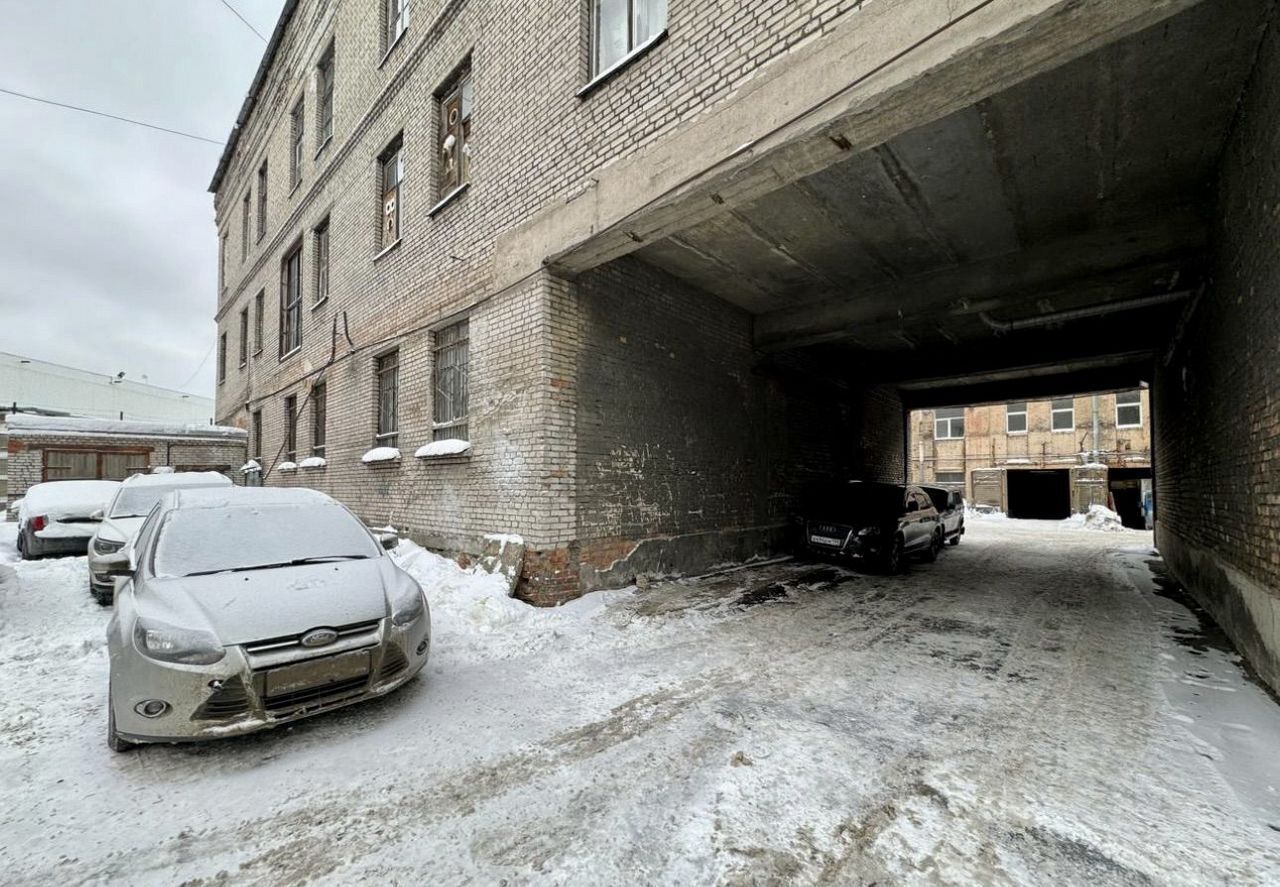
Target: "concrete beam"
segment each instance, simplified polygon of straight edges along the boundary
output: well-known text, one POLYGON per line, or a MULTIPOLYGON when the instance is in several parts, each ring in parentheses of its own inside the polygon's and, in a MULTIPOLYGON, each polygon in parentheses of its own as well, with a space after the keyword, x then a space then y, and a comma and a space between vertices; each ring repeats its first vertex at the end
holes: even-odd
POLYGON ((946 319, 1020 308, 1046 300, 1054 303, 1054 310, 1135 298, 1169 287, 1176 275, 1196 265, 1207 244, 1206 224, 1190 209, 1165 213, 1113 229, 1092 231, 1008 255, 921 275, 863 291, 834 294, 813 304, 765 313, 755 318, 755 345, 764 350, 799 347, 904 326, 915 322, 946 323, 946 319))
POLYGON ((936 120, 1123 37, 1153 25, 1196 4, 1200 0, 948 0, 905 0, 871 4, 842 27, 772 66, 715 109, 658 142, 588 176, 577 193, 509 231, 496 245, 495 284, 504 287, 545 264, 566 275, 580 273, 682 230, 920 126, 936 120))
POLYGON ((1027 400, 1039 400, 1137 388, 1141 382, 1150 381, 1154 370, 1149 354, 1119 356, 1110 360, 1065 367, 1059 364, 1023 368, 1015 374, 998 374, 966 380, 949 380, 931 387, 905 388, 900 392, 904 406, 907 410, 928 409, 1027 400))

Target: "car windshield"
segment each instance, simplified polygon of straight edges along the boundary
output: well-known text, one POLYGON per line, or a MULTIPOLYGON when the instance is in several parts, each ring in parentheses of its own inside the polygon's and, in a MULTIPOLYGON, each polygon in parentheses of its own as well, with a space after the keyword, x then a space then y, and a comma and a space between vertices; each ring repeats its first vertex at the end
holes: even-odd
POLYGON ((152 484, 150 485, 125 485, 118 492, 112 504, 109 514, 111 518, 145 517, 164 496, 176 489, 188 489, 198 486, 222 486, 217 484, 198 485, 186 484, 163 485, 152 484))
POLYGON ((896 518, 903 510, 904 492, 898 487, 875 484, 850 483, 842 486, 837 486, 821 493, 815 498, 813 507, 827 517, 849 520, 887 518, 896 518))
POLYGON ((162 579, 308 563, 380 557, 381 551, 367 530, 347 511, 338 505, 282 504, 210 508, 176 509, 168 515, 160 529, 154 557, 154 572, 162 579))

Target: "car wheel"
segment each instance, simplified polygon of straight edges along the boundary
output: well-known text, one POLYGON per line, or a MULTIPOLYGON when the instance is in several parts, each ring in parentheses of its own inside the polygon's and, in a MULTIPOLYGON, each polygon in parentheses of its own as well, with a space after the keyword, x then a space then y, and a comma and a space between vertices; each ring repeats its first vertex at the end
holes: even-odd
POLYGON ((957 546, 960 542, 961 538, 961 534, 957 532, 958 533, 948 540, 948 544, 952 546, 957 546))
POLYGON ((108 712, 107 745, 114 752, 126 752, 135 747, 134 743, 125 740, 117 733, 111 691, 109 686, 108 699, 108 712))
POLYGON ((95 601, 100 605, 104 607, 108 607, 113 605, 113 595, 109 593, 104 593, 99 591, 91 585, 90 592, 95 601))
POLYGON ((934 533, 931 539, 929 547, 925 551, 922 556, 922 560, 927 563, 932 563, 936 561, 943 545, 943 533, 939 530, 934 533))
POLYGON ((893 575, 900 573, 904 565, 904 544, 902 538, 898 537, 894 541, 889 550, 884 557, 883 563, 883 567, 886 574, 893 575))

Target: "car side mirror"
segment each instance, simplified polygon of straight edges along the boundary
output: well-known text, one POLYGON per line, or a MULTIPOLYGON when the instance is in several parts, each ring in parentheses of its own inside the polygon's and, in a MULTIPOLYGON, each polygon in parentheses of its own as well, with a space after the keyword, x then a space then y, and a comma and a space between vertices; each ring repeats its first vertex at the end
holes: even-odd
POLYGON ((108 578, 130 577, 134 571, 133 557, 130 553, 122 551, 104 558, 102 562, 105 567, 105 571, 108 578))
POLYGON ((383 549, 387 551, 392 551, 398 546, 400 539, 399 535, 394 533, 378 533, 378 540, 383 549))
POLYGON ((100 522, 105 519, 105 514, 103 509, 97 509, 90 515, 90 519, 94 521, 100 522))

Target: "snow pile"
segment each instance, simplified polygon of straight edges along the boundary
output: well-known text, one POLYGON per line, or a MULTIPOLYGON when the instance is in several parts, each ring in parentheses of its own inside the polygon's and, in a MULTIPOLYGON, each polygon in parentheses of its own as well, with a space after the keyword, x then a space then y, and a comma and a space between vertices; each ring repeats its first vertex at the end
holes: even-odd
POLYGON ((152 475, 165 475, 174 474, 176 470, 173 466, 155 466, 152 470, 152 475))
POLYGON ((987 505, 976 505, 964 508, 966 519, 1003 520, 1009 520, 1007 514, 993 506, 987 505))
POLYGON ((277 471, 285 472, 296 471, 298 468, 298 464, 292 461, 287 461, 280 463, 277 467, 277 471))
POLYGON ((437 441, 420 447, 415 453, 416 458, 425 458, 458 455, 462 454, 470 450, 472 444, 467 440, 450 439, 437 441))
POLYGON ((324 467, 327 465, 327 461, 321 457, 313 456, 304 459, 300 464, 300 467, 304 469, 316 469, 324 467))
POLYGON ((1125 528, 1119 515, 1105 506, 1098 504, 1090 505, 1088 514, 1075 514, 1063 521, 1064 525, 1074 528, 1079 528, 1107 532, 1123 531, 1125 528))
POLYGON ((257 460, 251 459, 238 469, 243 473, 247 473, 255 471, 261 471, 262 469, 261 465, 257 460))
POLYGON ((56 417, 22 414, 12 414, 5 421, 11 433, 18 435, 39 434, 88 434, 117 436, 180 437, 247 439, 247 432, 243 429, 226 426, 164 423, 79 417, 56 417))
POLYGON ((368 451, 362 456, 361 461, 366 464, 398 460, 402 457, 399 449, 394 447, 377 447, 368 451))

